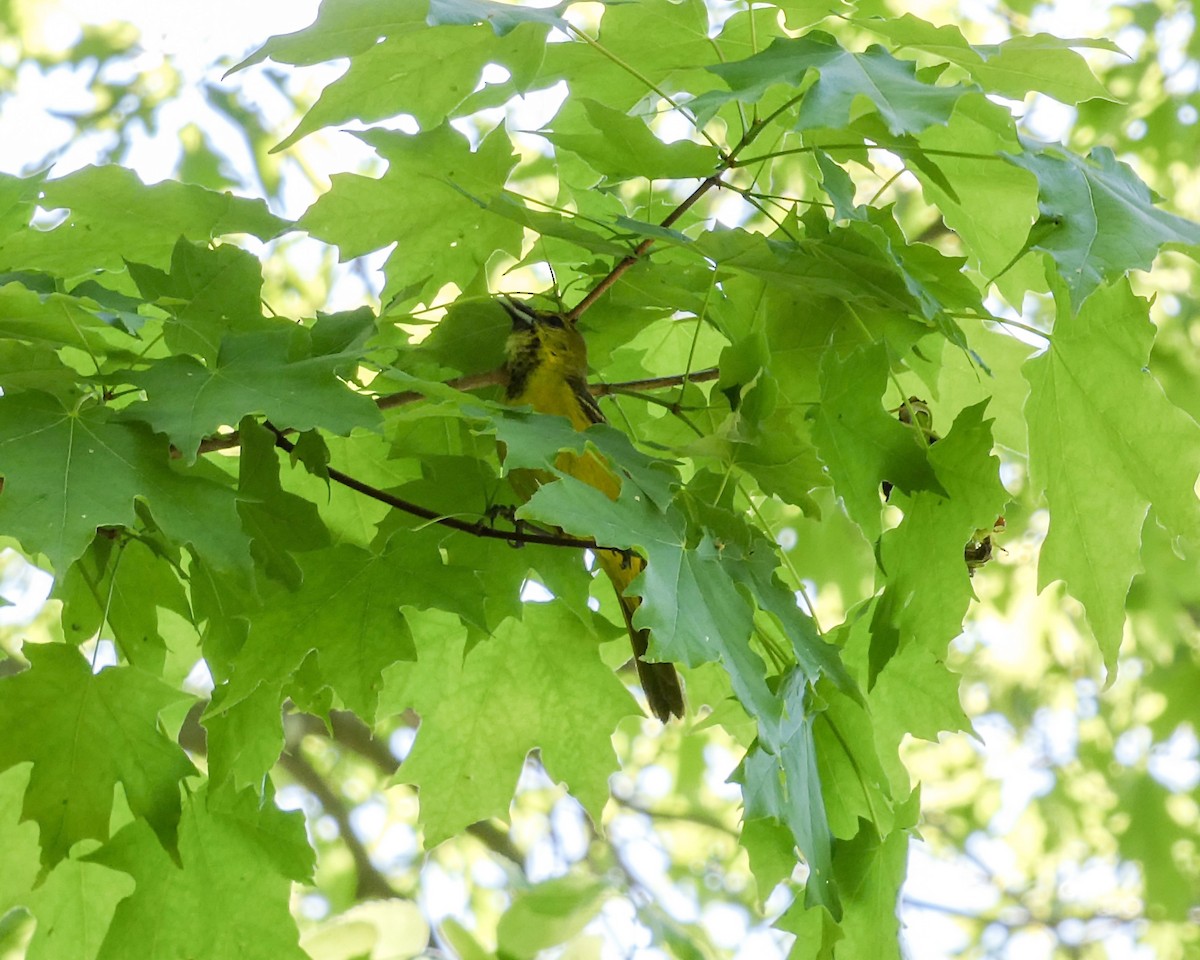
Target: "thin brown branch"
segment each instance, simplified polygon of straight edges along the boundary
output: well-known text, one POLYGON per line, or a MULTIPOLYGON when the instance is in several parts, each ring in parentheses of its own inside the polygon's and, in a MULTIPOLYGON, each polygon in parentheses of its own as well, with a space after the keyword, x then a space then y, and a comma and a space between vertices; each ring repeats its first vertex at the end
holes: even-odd
MULTIPOLYGON (((471 374, 445 381, 444 385, 456 389, 466 391, 503 383, 506 377, 504 369, 498 368, 487 372, 471 374)), ((241 443, 239 430, 203 439, 197 451, 201 454, 239 447, 241 443)), ((405 391, 383 396, 374 399, 377 407, 382 410, 426 399, 426 394, 416 391, 405 391)), ((289 427, 284 432, 289 435, 297 431, 289 427)))
MULTIPOLYGON (((395 496, 330 467, 327 472, 330 479, 357 492, 409 514, 477 537, 504 540, 511 543, 532 543, 545 545, 594 549, 599 546, 594 540, 544 532, 517 530, 506 531, 496 529, 484 520, 467 521, 444 515, 430 509, 395 496)), ((590 386, 594 395, 599 396, 672 387, 686 383, 710 381, 719 377, 719 369, 715 367, 689 373, 615 383, 598 383, 590 386)), ((480 374, 474 374, 447 381, 446 385, 456 389, 467 390, 502 383, 505 375, 502 368, 480 374)), ((208 438, 200 444, 199 453, 205 453, 241 446, 240 432, 234 432, 208 438)), ((415 391, 407 391, 378 398, 375 402, 382 410, 425 399, 425 395, 415 391)), ((276 445, 290 454, 296 448, 288 438, 295 430, 277 428, 268 424, 276 438, 276 445)))
MULTIPOLYGON (((288 744, 279 759, 279 764, 300 785, 312 793, 335 821, 342 839, 356 866, 356 896, 360 899, 376 897, 390 898, 403 896, 375 866, 364 846, 353 830, 345 802, 325 779, 299 752, 299 744, 304 734, 311 732, 327 733, 321 719, 307 714, 287 714, 284 726, 288 744)), ((198 701, 189 711, 181 727, 178 738, 180 745, 190 752, 199 755, 207 754, 207 732, 199 720, 209 705, 207 701, 198 701)), ((346 714, 331 714, 331 721, 336 729, 347 725, 346 714)))
MULTIPOLYGON (((1027 927, 1042 927, 1053 928, 1068 922, 1088 924, 1099 922, 1121 925, 1136 923, 1145 918, 1141 913, 1079 912, 1037 912, 1021 903, 1008 907, 1001 907, 998 911, 978 912, 961 907, 926 900, 906 895, 901 901, 902 905, 914 909, 923 910, 975 921, 981 926, 997 925, 1006 928, 1010 933, 1027 927)), ((1094 940, 1100 937, 1088 938, 1094 940)))
MULTIPOLYGON (((655 241, 655 237, 646 237, 603 278, 589 292, 579 303, 567 313, 568 319, 574 320, 578 318, 648 251, 655 241)), ((718 172, 707 178, 686 198, 661 221, 659 227, 668 228, 675 222, 713 187, 721 183, 721 178, 729 161, 727 161, 718 172)))
MULTIPOLYGON (((701 381, 715 379, 719 372, 715 367, 688 375, 675 375, 613 384, 597 383, 589 387, 595 395, 602 396, 624 389, 651 389, 678 385, 686 381, 701 381)), ((444 385, 457 390, 467 391, 505 383, 506 373, 502 367, 486 372, 467 375, 445 381, 444 385)), ((199 446, 198 453, 202 454, 239 447, 241 443, 240 433, 236 430, 204 439, 199 446)), ((427 399, 427 395, 418 391, 404 391, 375 398, 375 402, 379 409, 384 410, 427 399)), ((293 428, 285 428, 284 435, 290 435, 296 432, 293 428)))
MULTIPOLYGON (((325 471, 330 479, 346 487, 410 515, 480 538, 501 540, 511 543, 531 543, 552 546, 593 549, 603 548, 594 539, 573 537, 563 534, 498 530, 483 519, 467 521, 446 515, 395 496, 329 466, 325 471)), ((267 423, 267 427, 276 435, 276 446, 288 453, 294 451, 295 445, 285 436, 284 432, 267 423)))
POLYGON ((603 383, 588 385, 593 396, 604 396, 614 394, 668 388, 692 382, 704 382, 717 379, 720 373, 719 368, 713 367, 690 373, 615 383, 603 383))
MULTIPOLYGON (((502 367, 491 371, 464 376, 446 381, 445 385, 461 391, 468 391, 505 383, 508 376, 502 367)), ((376 403, 379 409, 383 410, 427 399, 427 395, 418 391, 406 391, 377 398, 376 403)))
MULTIPOLYGON (((729 170, 739 165, 737 159, 739 153, 755 139, 764 127, 776 114, 772 114, 768 120, 751 124, 736 145, 722 159, 717 171, 708 177, 658 224, 660 228, 670 228, 697 202, 714 187, 724 184, 721 177, 729 170)), ((648 251, 655 241, 654 237, 646 237, 635 247, 634 251, 616 264, 578 304, 566 314, 569 319, 577 319, 610 288, 648 251)))

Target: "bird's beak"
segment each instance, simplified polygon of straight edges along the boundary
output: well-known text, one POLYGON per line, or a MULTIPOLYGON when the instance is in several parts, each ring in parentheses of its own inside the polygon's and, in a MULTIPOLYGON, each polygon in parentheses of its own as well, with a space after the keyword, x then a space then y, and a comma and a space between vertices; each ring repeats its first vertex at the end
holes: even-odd
POLYGON ((514 331, 527 331, 533 328, 536 314, 532 309, 522 302, 514 300, 506 296, 501 296, 497 299, 511 318, 514 331))

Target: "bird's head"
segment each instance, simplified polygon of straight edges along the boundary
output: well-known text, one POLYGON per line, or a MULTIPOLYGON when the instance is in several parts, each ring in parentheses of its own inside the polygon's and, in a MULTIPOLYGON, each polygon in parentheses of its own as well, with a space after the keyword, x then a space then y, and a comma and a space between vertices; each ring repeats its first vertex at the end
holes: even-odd
POLYGON ((587 371, 587 353, 585 340, 573 320, 559 313, 538 310, 521 301, 501 297, 500 302, 512 320, 512 331, 506 344, 506 356, 510 372, 514 367, 537 363, 558 371, 566 378, 584 378, 587 371))

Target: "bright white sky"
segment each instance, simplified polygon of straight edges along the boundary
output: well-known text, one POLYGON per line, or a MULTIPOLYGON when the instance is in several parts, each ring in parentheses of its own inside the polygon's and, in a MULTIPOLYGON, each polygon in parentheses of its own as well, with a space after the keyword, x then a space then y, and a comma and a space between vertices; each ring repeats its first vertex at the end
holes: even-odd
POLYGON ((169 57, 185 71, 205 68, 222 57, 237 59, 272 35, 301 29, 313 21, 318 7, 318 0, 207 0, 203 4, 186 0, 50 0, 38 4, 37 19, 43 26, 43 41, 49 48, 61 48, 72 44, 81 24, 99 24, 116 21, 132 23, 140 30, 143 46, 149 55, 169 57))

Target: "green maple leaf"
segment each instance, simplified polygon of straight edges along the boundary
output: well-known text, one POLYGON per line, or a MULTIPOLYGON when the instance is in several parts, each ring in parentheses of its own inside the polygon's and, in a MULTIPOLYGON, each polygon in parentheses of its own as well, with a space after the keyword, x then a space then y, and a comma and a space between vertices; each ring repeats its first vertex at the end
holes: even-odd
POLYGON ((274 153, 285 149, 316 130, 354 120, 368 123, 402 114, 411 114, 424 131, 435 127, 477 87, 483 67, 490 63, 502 64, 513 76, 518 89, 526 86, 540 62, 550 24, 532 24, 499 36, 492 30, 474 26, 445 26, 432 30, 422 21, 408 29, 398 30, 351 56, 349 68, 326 88, 290 134, 272 149, 274 153))
POLYGON ((277 428, 305 431, 319 427, 344 436, 357 427, 377 429, 382 419, 377 406, 367 397, 350 389, 334 372, 357 354, 307 355, 307 336, 292 329, 226 336, 211 370, 190 356, 173 356, 156 362, 146 370, 122 374, 123 378, 146 391, 147 400, 126 408, 123 417, 147 422, 157 431, 166 434, 189 462, 194 462, 201 439, 223 425, 235 424, 248 414, 264 414, 277 428))
POLYGON ((285 746, 282 718, 282 704, 285 698, 280 683, 263 682, 250 694, 228 705, 231 689, 230 684, 218 684, 213 691, 210 703, 201 721, 206 731, 209 782, 215 787, 231 783, 236 791, 247 787, 258 789, 267 775, 279 760, 285 746))
MULTIPOLYGON (((688 453, 696 457, 716 457, 725 468, 737 467, 752 476, 763 492, 800 507, 808 516, 819 516, 820 511, 810 491, 829 484, 812 441, 794 423, 791 408, 777 408, 767 420, 755 424, 742 408, 713 433, 698 439, 689 445, 688 453)), ((723 355, 722 370, 727 368, 723 355)))
POLYGON ((956 25, 935 26, 908 13, 898 18, 859 18, 856 23, 891 41, 897 51, 908 48, 928 52, 960 67, 989 91, 1013 99, 1022 99, 1029 91, 1039 91, 1069 105, 1093 98, 1114 99, 1095 76, 1075 47, 1090 47, 1121 53, 1120 49, 1111 41, 1100 39, 1064 39, 1042 33, 1031 36, 1016 36, 996 45, 969 45, 956 25))
POLYGON ((283 490, 280 481, 281 467, 275 446, 275 435, 247 416, 240 425, 241 451, 239 462, 239 491, 238 510, 252 539, 251 548, 256 559, 268 573, 295 589, 299 584, 302 574, 290 553, 320 549, 330 544, 329 532, 322 522, 317 506, 312 501, 283 490))
POLYGON ((39 823, 44 862, 53 863, 63 858, 75 842, 90 838, 107 839, 115 785, 121 784, 131 811, 146 820, 167 846, 172 846, 180 809, 179 782, 196 771, 181 749, 158 729, 158 716, 164 708, 188 697, 133 668, 108 668, 94 675, 76 649, 58 644, 25 646, 31 669, 0 681, 0 723, 8 733, 0 742, 0 770, 24 761, 34 762, 22 815, 39 823))
POLYGON ((45 170, 26 177, 19 177, 0 173, 0 241, 27 226, 38 201, 38 197, 49 171, 45 170))
POLYGON ((25 901, 38 879, 40 858, 37 824, 22 819, 21 814, 33 764, 19 764, 0 772, 0 848, 3 852, 3 868, 0 872, 0 915, 7 913, 10 908, 25 901))
POLYGON ((877 244, 880 251, 891 261, 909 293, 919 306, 919 316, 936 323, 953 343, 964 346, 963 337, 947 314, 962 314, 987 315, 978 290, 963 272, 964 259, 947 257, 928 244, 908 243, 890 212, 872 211, 867 215, 870 222, 853 222, 848 226, 849 232, 861 235, 877 244))
POLYGON ((28 960, 70 957, 79 960, 92 960, 97 956, 118 904, 135 892, 135 881, 126 874, 98 864, 69 859, 59 862, 43 882, 25 901, 38 923, 28 949, 28 960))
POLYGON ((961 676, 948 668, 945 661, 922 649, 913 647, 893 657, 876 680, 869 699, 878 752, 894 784, 909 785, 910 777, 899 755, 899 748, 908 734, 935 743, 943 732, 974 732, 973 724, 964 711, 960 697, 961 676))
POLYGON ((383 670, 399 660, 413 660, 415 653, 401 607, 426 609, 432 606, 458 612, 471 623, 486 623, 481 590, 474 570, 442 564, 436 532, 397 533, 381 555, 347 544, 301 554, 297 560, 303 576, 297 591, 276 590, 251 617, 248 639, 236 659, 226 703, 231 705, 248 696, 261 682, 277 688, 295 674, 310 653, 315 652, 320 676, 360 718, 373 718, 383 670))
POLYGON ((719 660, 725 664, 742 704, 765 723, 776 722, 782 708, 765 682, 766 667, 751 646, 752 610, 738 589, 732 568, 723 561, 724 546, 706 531, 692 544, 682 517, 676 511, 662 512, 628 480, 623 486, 619 500, 615 502, 596 489, 570 477, 542 486, 517 514, 556 525, 575 535, 593 537, 598 543, 618 549, 635 549, 648 559, 646 569, 627 591, 644 599, 635 617, 635 625, 651 629, 649 657, 692 665, 719 660))
POLYGON ((792 289, 807 296, 819 295, 832 297, 846 303, 876 305, 905 314, 920 315, 921 309, 893 260, 874 238, 846 228, 827 229, 798 241, 770 238, 738 229, 708 233, 697 240, 693 247, 725 268, 759 278, 779 290, 792 289))
POLYGON ((569 5, 568 0, 563 0, 551 6, 529 8, 491 0, 430 0, 427 21, 430 25, 484 23, 491 26, 496 35, 503 36, 522 23, 532 22, 560 28, 566 33, 569 28, 559 14, 569 5))
MULTIPOLYGON (((909 735, 936 742, 942 732, 971 732, 974 728, 962 708, 959 691, 961 676, 949 670, 943 658, 915 644, 902 649, 891 658, 876 679, 868 695, 876 752, 891 781, 893 795, 900 799, 909 794, 911 777, 899 754, 900 745, 909 735)), ((867 681, 871 635, 869 617, 852 615, 846 622, 854 627, 848 634, 842 651, 847 663, 864 686, 867 681)))
POLYGON ((817 763, 811 693, 805 682, 785 683, 788 714, 792 719, 787 738, 772 750, 762 743, 754 744, 732 777, 743 786, 744 821, 768 820, 786 826, 810 870, 805 887, 804 904, 824 906, 835 919, 840 919, 841 907, 838 887, 834 879, 832 856, 833 837, 829 826, 817 763))
POLYGON ((548 774, 564 783, 596 820, 608 797, 607 777, 617 768, 609 735, 618 721, 636 711, 636 705, 610 668, 602 661, 590 629, 562 604, 526 605, 522 621, 508 620, 463 657, 461 629, 422 629, 418 637, 419 653, 416 665, 398 667, 405 688, 389 697, 389 703, 412 705, 423 717, 417 739, 395 779, 419 786, 425 842, 428 849, 473 823, 491 816, 505 816, 527 753, 537 747, 548 774))
POLYGON ((921 181, 926 197, 937 206, 947 225, 955 231, 986 277, 997 276, 1022 250, 1030 225, 1037 217, 1037 182, 1029 172, 1004 162, 1004 156, 1020 150, 1013 118, 1006 108, 974 93, 961 98, 946 126, 930 127, 917 138, 921 148, 936 153, 937 167, 953 194, 918 166, 911 171, 921 181), (989 211, 986 217, 978 216, 981 209, 989 211), (969 156, 954 156, 955 151, 969 156))
POLYGON ((634 624, 651 629, 649 657, 694 665, 719 660, 725 665, 741 703, 759 721, 770 743, 781 719, 781 703, 766 682, 766 667, 750 642, 754 614, 742 591, 747 589, 779 619, 799 658, 813 678, 827 672, 848 689, 854 686, 795 605, 795 597, 774 577, 775 555, 768 542, 749 537, 737 522, 727 524, 728 529, 691 529, 679 508, 672 501, 673 471, 633 449, 624 435, 604 425, 577 433, 563 418, 511 413, 497 423, 497 433, 508 446, 507 466, 557 471, 553 464, 559 449, 582 452, 590 441, 625 475, 617 501, 570 476, 542 485, 518 511, 518 516, 539 520, 611 548, 636 550, 647 558, 647 568, 627 591, 643 598, 634 624))
MULTIPOLYGON (((9 282, 0 286, 0 337, 54 350, 64 346, 74 347, 93 357, 105 355, 116 346, 131 349, 138 345, 136 340, 114 328, 103 318, 98 304, 88 299, 57 293, 43 293, 30 289, 20 282, 9 282)), ((40 389, 40 383, 36 382, 28 385, 40 389)))
POLYGON ((463 190, 462 192, 491 214, 511 220, 545 238, 555 238, 566 241, 575 256, 581 256, 577 251, 621 258, 631 252, 631 245, 619 243, 620 237, 614 225, 603 232, 599 232, 604 223, 599 227, 588 218, 578 215, 568 215, 560 212, 534 209, 508 193, 499 193, 487 202, 463 190))
POLYGON ((228 332, 245 333, 261 330, 295 330, 294 323, 275 317, 265 318, 262 313, 262 266, 257 258, 246 251, 229 244, 213 247, 191 243, 180 237, 172 252, 169 272, 146 264, 128 262, 127 268, 142 296, 170 314, 164 325, 166 343, 174 353, 194 353, 208 360, 216 357, 223 337, 228 332))
POLYGON ((590 92, 614 109, 626 110, 645 94, 647 80, 661 86, 665 80, 678 74, 698 72, 697 68, 720 60, 721 52, 710 36, 708 11, 700 0, 686 0, 677 4, 671 0, 640 0, 636 3, 607 6, 600 27, 599 42, 608 55, 600 55, 594 46, 582 43, 552 43, 545 46, 542 68, 536 79, 538 84, 549 86, 561 79, 567 80, 573 90, 590 92), (630 74, 627 64, 637 64, 639 76, 630 74))
POLYGON ((1038 590, 1057 579, 1065 580, 1070 593, 1082 602, 1110 672, 1115 667, 1125 616, 1125 598, 1137 566, 1142 527, 1149 505, 1174 537, 1200 538, 1200 508, 1193 488, 1200 470, 1200 426, 1167 399, 1158 383, 1144 372, 1154 335, 1147 303, 1133 295, 1126 280, 1096 291, 1073 317, 1062 293, 1053 338, 1045 352, 1027 362, 1024 373, 1032 389, 1025 410, 1029 426, 1030 470, 1035 484, 1046 491, 1051 523, 1039 557, 1038 590))
POLYGON ((669 504, 680 479, 669 461, 648 456, 635 448, 626 434, 606 424, 595 425, 582 432, 575 430, 565 417, 532 413, 519 409, 499 407, 494 412, 470 410, 488 418, 497 438, 506 448, 505 471, 517 469, 555 470, 554 464, 559 452, 584 453, 591 445, 622 474, 627 475, 651 503, 660 508, 669 504))
POLYGON ((885 588, 873 615, 868 682, 873 684, 883 667, 903 644, 916 643, 939 659, 944 657, 948 643, 959 634, 973 593, 962 549, 977 529, 991 529, 1009 497, 999 481, 999 460, 990 453, 994 444, 989 421, 982 420, 985 401, 961 411, 950 432, 928 450, 928 457, 947 496, 921 490, 902 506, 906 515, 900 525, 884 534, 880 546, 880 564, 886 576, 885 588))
MULTIPOLYGON (((843 912, 836 928, 806 900, 803 905, 798 899, 777 924, 778 928, 797 934, 797 949, 790 955, 793 960, 827 960, 834 956, 871 957, 880 960, 902 960, 898 907, 900 890, 905 878, 909 852, 909 830, 894 829, 882 837, 869 821, 864 820, 853 839, 837 841, 833 851, 833 872, 842 895, 843 912)), ((917 794, 898 812, 901 825, 912 825, 919 813, 919 798, 917 794)))
POLYGON ((1156 207, 1159 199, 1128 165, 1119 161, 1108 147, 1096 147, 1086 159, 1069 152, 1029 143, 1025 152, 1008 156, 1010 162, 1034 174, 1039 184, 1039 208, 1042 215, 1029 233, 1027 247, 1049 254, 1069 288, 1073 307, 1077 310, 1094 290, 1134 269, 1148 269, 1164 244, 1179 244, 1194 248, 1200 244, 1200 225, 1156 207))
POLYGON ((821 402, 817 412, 813 432, 818 451, 829 469, 835 489, 850 515, 871 540, 880 535, 882 502, 878 488, 885 479, 903 490, 942 489, 928 461, 927 449, 918 433, 899 422, 895 415, 885 412, 880 399, 887 387, 887 349, 882 343, 857 349, 842 360, 833 349, 826 351, 821 362, 821 402))
POLYGON ((575 875, 569 875, 545 881, 521 892, 500 919, 497 930, 498 951, 505 956, 532 958, 543 950, 566 942, 583 930, 613 893, 611 886, 603 881, 575 875))
POLYGON ((68 208, 67 219, 50 231, 27 229, 0 241, 0 267, 35 268, 67 278, 99 270, 123 271, 127 260, 164 266, 181 235, 198 243, 232 233, 249 233, 266 241, 290 228, 290 223, 269 213, 264 202, 211 191, 198 186, 171 181, 145 186, 133 171, 115 165, 86 167, 59 179, 46 181, 39 205, 45 209, 68 208))
POLYGON ((478 202, 462 192, 490 199, 501 190, 516 161, 512 145, 502 129, 489 135, 473 153, 466 139, 447 125, 413 135, 374 130, 357 135, 388 161, 388 171, 379 180, 352 174, 334 175, 331 188, 302 216, 301 226, 319 240, 338 245, 343 261, 394 243, 398 244, 386 267, 388 282, 384 295, 385 302, 401 290, 418 299, 423 291, 432 292, 451 280, 467 289, 498 250, 520 256, 522 231, 518 224, 499 217, 481 217, 478 202))
POLYGON ((558 147, 575 152, 596 170, 612 180, 640 177, 652 179, 706 177, 716 169, 717 155, 712 147, 684 140, 668 144, 657 138, 644 121, 587 98, 579 98, 586 114, 585 133, 563 128, 561 117, 555 131, 541 133, 558 147))
POLYGON ((830 833, 837 838, 850 839, 860 831, 860 818, 873 823, 876 829, 885 834, 891 830, 893 822, 891 785, 875 741, 875 719, 870 709, 835 690, 822 689, 823 708, 814 720, 814 742, 818 769, 830 833))
POLYGON ((849 124, 854 99, 862 95, 872 102, 893 134, 915 134, 933 125, 946 123, 958 99, 971 88, 961 85, 938 87, 917 79, 915 64, 897 59, 881 47, 874 46, 862 53, 847 52, 831 35, 816 30, 798 38, 775 38, 766 50, 735 62, 715 64, 706 68, 723 78, 732 92, 702 95, 691 105, 703 119, 709 117, 724 103, 734 99, 744 102, 757 102, 777 83, 798 86, 812 69, 821 76, 804 94, 795 128, 802 130, 820 127, 842 128, 849 124))
MULTIPOLYGON (((64 364, 55 350, 39 345, 31 345, 11 340, 2 340, 0 344, 0 392, 11 393, 33 390, 39 390, 65 399, 77 397, 80 392, 80 377, 77 371, 64 364)), ((4 298, 4 291, 0 289, 0 299, 4 298)))
POLYGON ((314 20, 308 27, 292 33, 272 36, 259 48, 227 72, 226 76, 269 58, 280 64, 310 65, 333 59, 352 56, 370 49, 382 38, 423 26, 429 7, 425 0, 394 0, 385 6, 363 5, 353 2, 328 2, 321 5, 314 20))
POLYGON ((232 570, 247 565, 247 543, 235 515, 233 490, 171 466, 166 441, 154 436, 144 424, 118 422, 107 408, 96 406, 73 410, 51 395, 31 392, 0 397, 0 452, 3 458, 4 484, 0 499, 0 526, 32 553, 44 553, 55 571, 62 574, 83 551, 100 525, 132 526, 135 520, 134 499, 144 498, 158 524, 178 543, 191 543, 217 566, 232 570))
POLYGON ((180 821, 178 862, 171 859, 140 820, 125 826, 107 845, 89 856, 90 860, 132 876, 137 885, 133 894, 119 903, 98 956, 102 960, 145 957, 150 944, 156 960, 188 960, 192 958, 237 956, 250 960, 308 960, 298 944, 298 934, 288 906, 292 882, 309 880, 313 854, 306 840, 302 814, 278 811, 269 797, 263 803, 253 791, 200 789, 189 796, 180 821))
POLYGON ((175 669, 167 670, 169 650, 160 625, 160 610, 170 611, 186 621, 191 619, 191 608, 177 569, 142 541, 131 539, 118 542, 102 536, 94 539, 87 552, 69 568, 56 584, 54 595, 63 601, 62 628, 68 642, 81 643, 97 635, 105 623, 124 659, 156 676, 169 675, 172 680, 182 680, 194 663, 194 657, 185 664, 173 664, 175 669))

